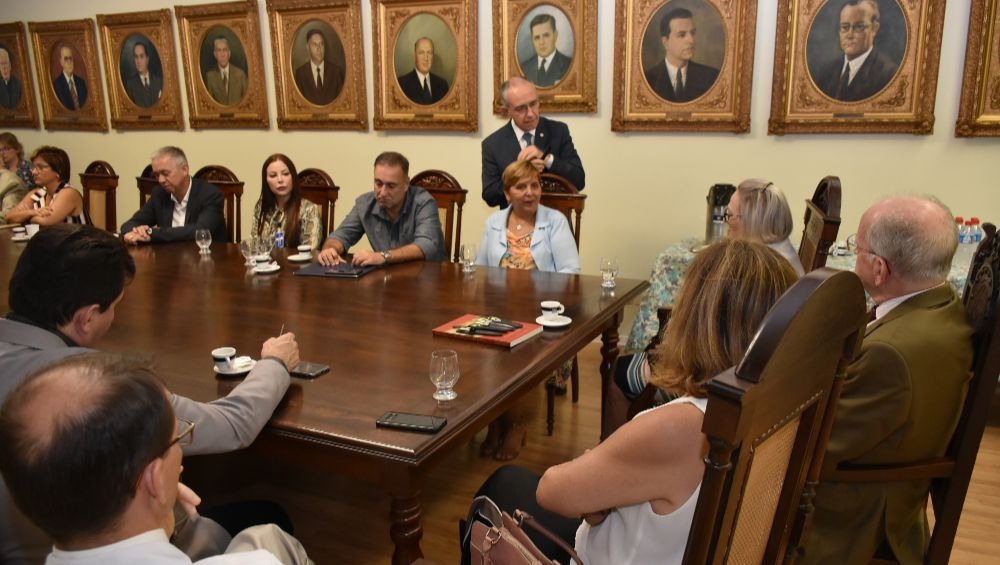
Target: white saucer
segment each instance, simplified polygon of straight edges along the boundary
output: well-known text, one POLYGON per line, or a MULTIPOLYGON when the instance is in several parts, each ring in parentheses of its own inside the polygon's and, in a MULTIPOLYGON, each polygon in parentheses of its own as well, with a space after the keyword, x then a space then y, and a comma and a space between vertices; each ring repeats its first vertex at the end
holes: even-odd
POLYGON ((251 257, 254 261, 259 262, 264 261, 268 261, 268 262, 272 260, 270 253, 264 253, 260 254, 256 254, 251 257))
POLYGON ((29 240, 30 239, 28 235, 26 234, 16 234, 11 237, 12 241, 17 242, 24 242, 29 240))
POLYGON ((241 356, 232 360, 233 367, 229 369, 220 369, 213 365, 216 374, 227 376, 234 376, 246 374, 255 367, 256 361, 247 356, 241 356))
POLYGON ((558 328, 568 326, 572 321, 572 319, 568 317, 560 315, 552 319, 546 319, 543 315, 536 318, 535 322, 545 327, 554 328, 558 328))
POLYGON ((294 262, 306 262, 311 261, 313 257, 311 252, 303 252, 298 254, 290 255, 287 258, 288 260, 294 262))
POLYGON ((253 268, 253 272, 259 274, 265 274, 277 272, 280 268, 280 265, 276 263, 265 263, 263 264, 259 264, 253 268))

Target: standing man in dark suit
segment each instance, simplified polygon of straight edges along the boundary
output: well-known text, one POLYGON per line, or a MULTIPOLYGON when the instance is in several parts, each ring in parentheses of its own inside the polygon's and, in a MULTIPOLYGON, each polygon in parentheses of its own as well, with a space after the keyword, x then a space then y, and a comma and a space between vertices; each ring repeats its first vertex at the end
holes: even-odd
POLYGON ((307 34, 307 48, 309 56, 309 61, 297 68, 294 74, 295 83, 302 95, 311 103, 318 106, 324 106, 331 103, 339 94, 343 86, 344 70, 336 64, 325 59, 325 37, 319 29, 312 29, 307 34))
POLYGON ((86 81, 74 74, 75 63, 72 51, 69 47, 63 45, 60 49, 60 61, 63 71, 62 73, 53 78, 53 84, 58 99, 63 106, 70 110, 78 110, 85 105, 88 91, 86 81))
POLYGON ((703 95, 715 82, 719 73, 719 69, 692 61, 695 45, 696 28, 692 12, 683 8, 677 8, 667 13, 660 22, 661 42, 666 53, 664 61, 646 69, 645 74, 647 82, 657 95, 668 101, 681 103, 693 100, 703 95))
POLYGON ((186 156, 180 148, 168 146, 160 149, 152 157, 152 172, 159 184, 153 188, 150 198, 131 219, 123 224, 120 231, 125 242, 132 244, 155 242, 194 241, 196 229, 210 229, 213 241, 228 242, 229 238, 223 212, 223 195, 217 187, 207 182, 190 177, 186 156))
POLYGON ((163 84, 162 77, 152 73, 149 68, 149 58, 146 45, 140 41, 133 46, 133 58, 136 70, 135 74, 129 77, 125 84, 126 92, 134 103, 140 107, 147 108, 155 104, 160 98, 163 84))
POLYGON ((934 198, 909 196, 892 198, 877 203, 863 214, 856 235, 856 272, 876 306, 873 320, 868 324, 859 354, 848 368, 826 452, 816 498, 814 520, 804 545, 803 564, 868 563, 873 557, 907 563, 921 563, 929 540, 925 512, 930 480, 859 483, 839 482, 829 474, 840 464, 892 465, 939 457, 945 453, 960 416, 968 386, 972 358, 971 331, 966 322, 965 309, 947 279, 958 238, 950 211, 934 198))
POLYGON ((489 206, 507 207, 507 202, 503 190, 502 173, 510 163, 520 160, 530 160, 537 170, 551 172, 566 178, 581 191, 585 185, 585 172, 566 124, 540 116, 537 91, 532 83, 520 77, 514 77, 502 84, 500 93, 504 115, 510 118, 507 124, 495 131, 482 142, 482 172, 483 198, 489 206))
POLYGON ((22 88, 20 79, 12 74, 12 67, 11 54, 7 48, 0 46, 0 107, 11 109, 15 108, 20 104, 22 92, 22 88))
POLYGON ((449 88, 448 82, 441 77, 431 72, 434 55, 434 45, 430 38, 422 37, 414 43, 414 70, 409 73, 397 77, 400 86, 404 94, 413 102, 423 105, 430 105, 438 102, 446 95, 449 88))
POLYGON ((826 65, 825 69, 818 77, 817 84, 824 93, 834 99, 846 102, 860 101, 872 97, 888 85, 898 69, 898 64, 890 59, 887 55, 874 46, 875 37, 880 28, 880 12, 877 3, 872 0, 847 0, 840 11, 839 30, 839 41, 844 56, 826 65))
POLYGON ((551 14, 544 13, 534 16, 529 25, 532 42, 535 51, 535 55, 520 63, 525 78, 533 83, 538 87, 550 87, 561 81, 571 65, 572 59, 557 50, 556 45, 558 37, 555 19, 551 14))

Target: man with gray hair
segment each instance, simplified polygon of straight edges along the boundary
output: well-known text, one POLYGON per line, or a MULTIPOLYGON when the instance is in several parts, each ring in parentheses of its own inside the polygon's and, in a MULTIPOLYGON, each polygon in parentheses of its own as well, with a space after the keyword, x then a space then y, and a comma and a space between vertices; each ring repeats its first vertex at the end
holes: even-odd
POLYGON ((805 543, 802 563, 866 563, 874 557, 895 559, 902 563, 921 563, 929 540, 925 511, 930 482, 926 480, 862 483, 837 482, 833 473, 840 464, 878 465, 903 463, 943 456, 955 429, 967 390, 972 358, 971 335, 962 303, 946 279, 957 244, 957 234, 950 211, 933 197, 904 196, 886 199, 873 205, 862 216, 856 236, 856 272, 876 306, 857 357, 848 368, 815 499, 815 519, 805 543))
POLYGON ((184 152, 178 147, 168 146, 160 149, 152 156, 152 172, 159 184, 153 188, 149 199, 132 218, 123 224, 120 231, 125 242, 130 244, 183 241, 193 241, 197 229, 211 230, 213 242, 229 242, 223 210, 223 195, 216 186, 190 176, 188 163, 184 152))

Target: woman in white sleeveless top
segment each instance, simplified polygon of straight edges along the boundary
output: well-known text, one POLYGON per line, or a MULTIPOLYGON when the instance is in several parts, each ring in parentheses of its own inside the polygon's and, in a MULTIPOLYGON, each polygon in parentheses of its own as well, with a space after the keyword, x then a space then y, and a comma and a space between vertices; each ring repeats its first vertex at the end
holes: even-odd
MULTIPOLYGON (((520 507, 574 546, 587 565, 658 563, 681 563, 704 471, 703 459, 709 449, 702 428, 706 400, 703 382, 738 362, 767 312, 797 277, 789 262, 763 244, 740 239, 724 239, 700 252, 688 270, 677 299, 666 338, 657 353, 662 357, 650 382, 680 397, 670 403, 644 412, 617 430, 605 441, 574 460, 548 469, 539 481, 527 470, 510 467, 499 469, 481 490, 508 513, 520 507)), ((538 547, 555 559, 566 559, 553 545, 534 538, 538 547)))

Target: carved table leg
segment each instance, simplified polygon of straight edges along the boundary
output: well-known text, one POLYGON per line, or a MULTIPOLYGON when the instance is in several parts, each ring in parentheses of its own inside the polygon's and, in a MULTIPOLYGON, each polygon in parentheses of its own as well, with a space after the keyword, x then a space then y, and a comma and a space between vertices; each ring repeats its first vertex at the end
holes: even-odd
MULTIPOLYGON (((602 333, 602 347, 601 349, 602 359, 600 367, 601 381, 601 407, 602 429, 604 428, 603 421, 605 413, 605 407, 608 388, 611 382, 614 363, 619 354, 619 346, 618 348, 619 337, 618 333, 623 313, 620 309, 613 317, 608 325, 602 333)), ((601 436, 601 440, 606 439, 601 436)))
POLYGON ((416 491, 410 496, 392 496, 390 507, 390 536, 395 545, 392 560, 393 565, 402 565, 411 563, 423 556, 419 544, 423 534, 420 507, 416 491))

